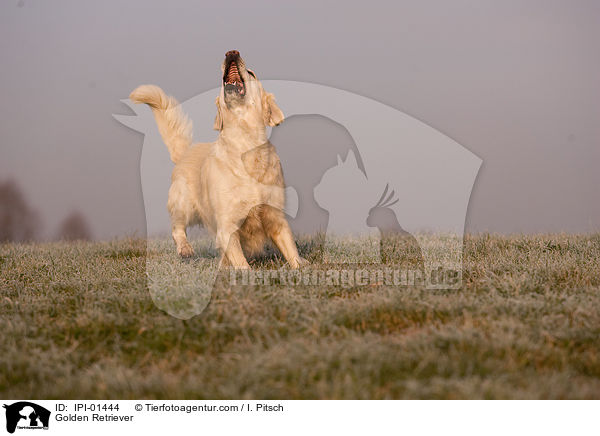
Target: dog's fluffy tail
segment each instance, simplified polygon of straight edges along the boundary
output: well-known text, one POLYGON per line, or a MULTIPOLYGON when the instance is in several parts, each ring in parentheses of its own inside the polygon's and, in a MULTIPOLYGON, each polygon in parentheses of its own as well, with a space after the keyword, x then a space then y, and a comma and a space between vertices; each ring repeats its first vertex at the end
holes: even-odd
POLYGON ((191 122, 182 111, 178 102, 172 97, 166 95, 160 87, 153 85, 142 85, 137 88, 130 94, 129 98, 136 103, 144 103, 150 106, 154 114, 158 129, 168 149, 172 162, 177 163, 192 143, 192 135, 193 127, 191 122))

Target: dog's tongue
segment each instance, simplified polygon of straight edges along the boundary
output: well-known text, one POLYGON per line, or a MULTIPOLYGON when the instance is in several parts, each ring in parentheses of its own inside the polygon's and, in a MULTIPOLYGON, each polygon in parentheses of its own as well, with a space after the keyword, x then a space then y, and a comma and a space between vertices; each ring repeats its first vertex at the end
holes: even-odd
POLYGON ((237 66, 235 62, 233 62, 229 68, 228 74, 226 82, 227 83, 241 82, 241 78, 239 74, 237 66))

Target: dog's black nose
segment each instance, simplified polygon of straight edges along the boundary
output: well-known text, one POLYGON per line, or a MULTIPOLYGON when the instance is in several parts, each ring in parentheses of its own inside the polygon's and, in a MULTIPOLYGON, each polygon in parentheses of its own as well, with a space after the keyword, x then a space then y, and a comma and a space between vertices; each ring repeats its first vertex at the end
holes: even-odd
POLYGON ((240 55, 239 51, 235 50, 230 50, 232 51, 228 51, 225 56, 227 58, 238 58, 240 55))

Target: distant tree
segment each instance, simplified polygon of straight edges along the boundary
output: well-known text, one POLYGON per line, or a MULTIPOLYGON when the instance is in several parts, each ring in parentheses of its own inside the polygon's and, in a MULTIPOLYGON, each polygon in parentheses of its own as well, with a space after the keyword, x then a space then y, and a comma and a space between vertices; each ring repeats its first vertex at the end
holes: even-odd
POLYGON ((92 239, 92 234, 86 218, 78 211, 74 211, 63 220, 60 226, 58 234, 58 239, 71 241, 76 240, 88 240, 92 239))
POLYGON ((14 180, 7 180, 0 183, 0 242, 21 242, 34 240, 40 232, 41 223, 38 214, 30 208, 23 194, 14 180))

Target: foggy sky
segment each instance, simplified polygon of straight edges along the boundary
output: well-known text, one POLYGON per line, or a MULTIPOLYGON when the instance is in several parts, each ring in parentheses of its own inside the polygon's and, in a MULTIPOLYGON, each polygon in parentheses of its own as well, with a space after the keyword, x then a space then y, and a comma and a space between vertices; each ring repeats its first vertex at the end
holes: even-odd
MULTIPOLYGON (((406 113, 443 132, 484 160, 471 197, 466 230, 499 232, 600 231, 600 122, 600 3, 593 1, 420 1, 338 3, 306 1, 293 5, 282 2, 112 1, 99 2, 10 0, 0 3, 0 98, 0 180, 13 177, 44 220, 47 236, 76 208, 88 217, 95 236, 102 238, 131 234, 143 235, 145 226, 139 164, 143 136, 114 121, 112 113, 130 113, 120 101, 141 83, 155 83, 182 101, 219 85, 223 54, 236 48, 262 79, 296 80, 328 85, 372 98, 406 113)), ((213 123, 213 118, 193 123, 213 123)))

